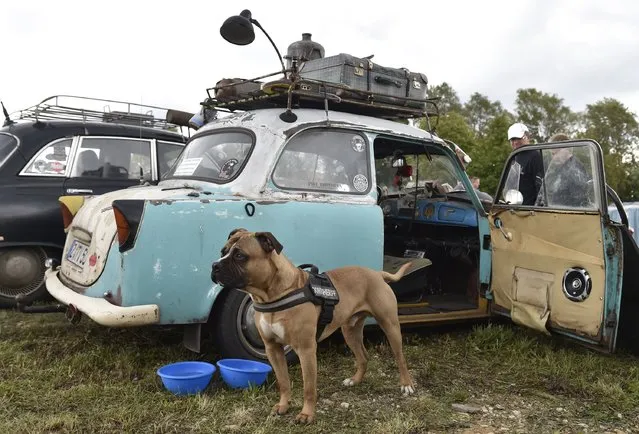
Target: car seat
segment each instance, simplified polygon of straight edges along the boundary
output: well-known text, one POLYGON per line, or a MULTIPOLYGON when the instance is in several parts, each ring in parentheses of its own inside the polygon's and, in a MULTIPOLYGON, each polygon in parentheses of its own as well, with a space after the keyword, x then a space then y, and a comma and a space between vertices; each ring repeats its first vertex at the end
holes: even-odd
POLYGON ((94 150, 83 150, 78 156, 78 162, 76 168, 76 176, 90 176, 97 177, 101 176, 101 165, 98 157, 94 150))

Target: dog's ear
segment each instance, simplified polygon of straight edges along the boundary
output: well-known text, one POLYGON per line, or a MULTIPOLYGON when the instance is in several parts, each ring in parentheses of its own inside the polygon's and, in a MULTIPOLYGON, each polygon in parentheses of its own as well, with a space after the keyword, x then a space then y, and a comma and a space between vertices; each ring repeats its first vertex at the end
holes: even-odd
POLYGON ((235 234, 239 232, 247 232, 247 230, 243 228, 237 228, 233 230, 229 233, 227 240, 229 239, 235 234))
POLYGON ((255 235, 261 246, 268 254, 274 250, 275 250, 278 255, 281 252, 283 248, 282 244, 277 240, 271 232, 257 232, 255 235))

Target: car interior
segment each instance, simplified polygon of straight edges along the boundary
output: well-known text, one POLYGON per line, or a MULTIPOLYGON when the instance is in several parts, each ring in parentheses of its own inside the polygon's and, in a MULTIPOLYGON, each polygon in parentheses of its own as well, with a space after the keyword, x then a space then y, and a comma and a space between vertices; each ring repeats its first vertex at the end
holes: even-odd
POLYGON ((384 269, 392 273, 407 261, 415 261, 403 279, 391 285, 400 304, 400 313, 407 314, 432 313, 474 309, 478 306, 479 282, 478 272, 480 243, 476 211, 466 192, 461 190, 444 192, 449 188, 441 189, 441 185, 453 183, 456 179, 452 164, 448 167, 438 162, 450 162, 450 158, 438 147, 383 138, 374 141, 377 178, 378 203, 382 208, 384 216, 384 269))

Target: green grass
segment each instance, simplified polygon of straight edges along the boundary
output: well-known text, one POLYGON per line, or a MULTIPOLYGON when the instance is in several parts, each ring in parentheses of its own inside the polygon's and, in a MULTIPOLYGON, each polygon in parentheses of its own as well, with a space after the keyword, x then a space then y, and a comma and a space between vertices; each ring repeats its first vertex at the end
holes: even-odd
POLYGON ((353 361, 339 335, 320 345, 318 353, 319 379, 319 403, 316 421, 308 427, 295 426, 294 417, 301 408, 302 385, 299 364, 290 367, 294 395, 289 415, 274 418, 268 414, 278 395, 273 375, 265 386, 245 391, 228 390, 217 377, 203 395, 177 398, 164 390, 154 371, 167 362, 198 359, 214 362, 218 357, 209 345, 203 354, 192 353, 181 346, 181 328, 106 329, 85 319, 78 325, 70 325, 61 314, 29 315, 0 310, 0 433, 42 432, 132 432, 347 433, 506 432, 572 432, 639 431, 639 359, 623 354, 609 356, 571 345, 565 341, 536 334, 505 324, 404 330, 405 355, 419 390, 413 397, 400 396, 397 369, 384 337, 374 330, 365 334, 371 361, 363 384, 347 389, 340 382, 353 373, 353 361), (462 403, 479 409, 470 415, 453 410, 452 403, 462 403))

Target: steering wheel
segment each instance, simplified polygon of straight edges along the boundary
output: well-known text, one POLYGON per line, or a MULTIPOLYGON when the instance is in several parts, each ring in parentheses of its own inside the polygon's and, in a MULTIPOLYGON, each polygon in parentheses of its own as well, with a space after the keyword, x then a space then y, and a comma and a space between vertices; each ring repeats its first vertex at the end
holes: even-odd
POLYGON ((621 222, 626 228, 630 228, 628 218, 624 208, 622 202, 616 192, 608 185, 606 185, 606 189, 607 193, 611 199, 618 211, 620 216, 621 222))

